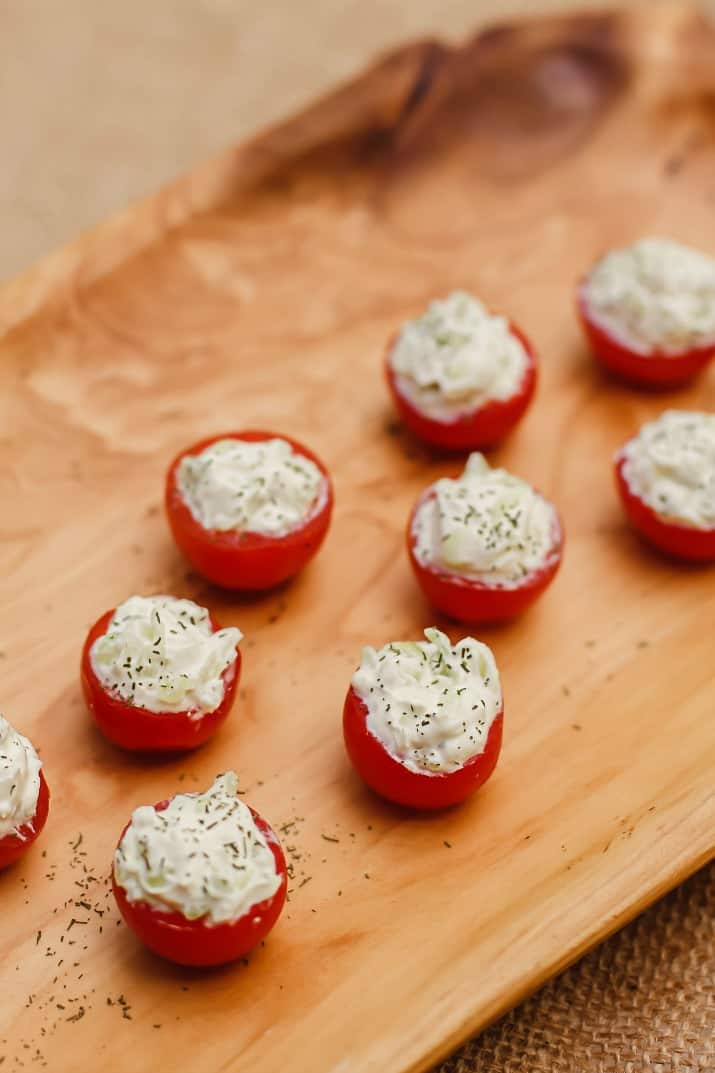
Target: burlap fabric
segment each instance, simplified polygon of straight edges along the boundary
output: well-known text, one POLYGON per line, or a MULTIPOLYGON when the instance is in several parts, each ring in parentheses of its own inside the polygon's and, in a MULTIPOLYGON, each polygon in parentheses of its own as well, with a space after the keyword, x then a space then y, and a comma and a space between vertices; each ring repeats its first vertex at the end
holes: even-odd
POLYGON ((715 1073, 715 864, 705 868, 489 1029, 463 1047, 433 1073, 715 1073))

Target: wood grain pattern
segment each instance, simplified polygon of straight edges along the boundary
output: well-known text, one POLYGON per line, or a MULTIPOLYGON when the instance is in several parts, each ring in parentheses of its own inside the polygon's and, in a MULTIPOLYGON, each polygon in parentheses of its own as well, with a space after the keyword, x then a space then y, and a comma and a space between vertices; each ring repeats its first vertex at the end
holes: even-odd
POLYGON ((714 573, 674 566, 647 552, 624 527, 611 485, 609 454, 641 422, 669 404, 714 408, 713 375, 668 396, 640 395, 605 379, 588 360, 572 312, 572 284, 602 248, 656 230, 707 246, 715 201, 715 32, 688 8, 504 26, 454 51, 432 42, 408 47, 297 119, 217 160, 0 291, 2 472, 0 639, 4 710, 40 744, 54 798, 42 849, 0 880, 3 904, 0 1051, 10 1070, 46 1060, 52 1070, 74 1070, 85 1055, 112 1071, 171 1070, 332 1073, 422 1070, 702 863, 713 851, 712 625, 715 613, 714 573), (435 620, 411 581, 402 532, 410 505, 424 485, 456 467, 411 443, 395 424, 380 377, 382 345, 397 323, 454 286, 468 286, 523 325, 543 356, 542 381, 531 414, 495 459, 529 478, 561 507, 567 530, 566 562, 552 591, 522 622, 480 633, 496 650, 506 694, 505 748, 497 775, 472 803, 447 815, 416 818, 374 800, 350 773, 340 738, 341 699, 363 643, 413 636, 435 620), (202 975, 165 966, 137 946, 105 896, 111 850, 130 808, 200 784, 235 765, 250 800, 283 834, 294 869, 290 904, 269 942, 243 967, 202 975), (310 443, 333 469, 338 507, 326 547, 297 583, 265 598, 242 601, 210 589, 189 572, 172 547, 160 509, 163 469, 182 444, 224 427, 273 426, 310 443), (80 698, 76 667, 84 633, 97 614, 132 593, 164 590, 198 599, 245 632, 243 692, 232 718, 213 743, 182 761, 144 763, 115 752, 92 730, 80 698))

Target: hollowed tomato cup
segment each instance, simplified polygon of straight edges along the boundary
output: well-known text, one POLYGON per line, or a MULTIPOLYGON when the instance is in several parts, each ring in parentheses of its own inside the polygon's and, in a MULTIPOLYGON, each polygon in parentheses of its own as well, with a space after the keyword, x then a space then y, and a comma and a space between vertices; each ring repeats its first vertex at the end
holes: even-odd
POLYGON ((495 768, 501 748, 503 724, 503 711, 499 711, 491 724, 483 751, 469 759, 464 765, 452 772, 414 772, 393 756, 367 726, 368 708, 352 686, 348 690, 343 711, 343 732, 348 755, 356 771, 370 788, 385 799, 404 806, 422 810, 439 809, 455 805, 463 801, 487 781, 495 768))
POLYGON ((563 527, 558 514, 554 512, 554 530, 552 546, 542 565, 530 572, 516 584, 508 587, 494 585, 450 571, 435 564, 420 561, 416 553, 416 541, 414 533, 414 522, 417 512, 433 492, 429 488, 420 498, 412 511, 407 528, 407 545, 409 557, 416 578, 427 600, 437 609, 452 619, 471 624, 499 622, 515 618, 528 609, 552 582, 561 564, 564 544, 563 527))
POLYGON ((389 388, 396 407, 404 423, 415 436, 429 445, 448 451, 475 450, 491 447, 505 438, 524 415, 534 394, 537 378, 537 363, 535 351, 526 336, 514 325, 510 323, 510 332, 521 342, 526 354, 526 364, 518 389, 506 399, 494 399, 477 408, 448 419, 438 419, 427 415, 403 391, 390 359, 396 340, 391 338, 385 357, 385 372, 389 388))
POLYGON ((198 573, 220 587, 241 591, 259 591, 271 588, 290 578, 302 570, 319 550, 329 528, 333 504, 332 484, 327 469, 316 455, 297 441, 285 435, 257 430, 248 430, 209 437, 182 451, 172 462, 167 475, 165 497, 166 513, 175 542, 198 573), (178 467, 184 457, 198 454, 217 441, 228 439, 256 442, 275 438, 284 439, 298 453, 312 461, 319 469, 323 478, 323 487, 315 506, 304 521, 288 533, 280 536, 249 532, 208 530, 194 517, 181 492, 178 482, 178 467))
POLYGON ((633 384, 653 388, 664 388, 674 387, 690 380, 707 366, 715 354, 715 340, 699 346, 668 353, 657 349, 643 353, 628 347, 598 322, 590 309, 587 294, 587 280, 582 280, 577 289, 577 308, 582 325, 594 355, 599 362, 612 373, 633 384))
POLYGON ((624 475, 625 458, 618 454, 613 464, 617 488, 626 514, 631 523, 641 536, 661 551, 678 559, 695 562, 704 562, 715 561, 715 529, 701 529, 664 519, 640 497, 632 491, 624 475))
MULTIPOLYGON (((284 906, 287 889, 286 863, 282 849, 269 824, 251 808, 254 821, 265 838, 275 860, 276 871, 280 878, 280 885, 273 895, 253 905, 241 916, 234 920, 212 924, 202 918, 190 920, 177 911, 161 911, 146 902, 129 900, 125 889, 116 882, 112 868, 112 888, 120 912, 126 923, 141 941, 156 954, 177 964, 200 967, 213 967, 229 963, 243 957, 264 939, 274 926, 284 906)), ((155 805, 156 811, 163 811, 169 804, 168 800, 155 805)))
MULTIPOLYGON (((223 673, 224 693, 219 705, 211 712, 192 711, 156 712, 130 704, 111 694, 98 678, 92 666, 90 654, 92 646, 97 639, 106 633, 114 613, 114 608, 101 616, 89 631, 82 651, 81 662, 81 683, 86 703, 97 726, 109 741, 126 750, 149 753, 174 752, 191 750, 203 744, 213 735, 228 716, 234 700, 240 677, 241 655, 237 648, 235 658, 223 673)), ((221 628, 211 616, 210 620, 214 633, 221 628)))
POLYGON ((39 790, 34 815, 27 821, 10 833, 0 838, 0 871, 18 860, 26 853, 35 841, 45 826, 49 811, 50 793, 42 768, 39 774, 39 790))

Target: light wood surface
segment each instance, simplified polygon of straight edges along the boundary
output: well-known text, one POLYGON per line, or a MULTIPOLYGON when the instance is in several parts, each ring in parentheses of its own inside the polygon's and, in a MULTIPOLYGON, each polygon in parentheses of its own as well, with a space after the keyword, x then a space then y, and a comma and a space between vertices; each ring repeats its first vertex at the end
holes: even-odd
MULTIPOLYGON (((10 277, 46 253, 224 147, 278 120, 362 69, 378 52, 426 34, 457 41, 489 19, 507 19, 515 14, 594 7, 594 0, 377 0, 373 0, 366 19, 364 0, 169 0, 122 0, 121 4, 98 3, 94 0, 0 0, 0 131, 2 151, 0 174, 0 279, 10 277)), ((628 0, 652 7, 659 0, 628 0)), ((619 0, 600 0, 614 7, 619 0)), ((703 1, 715 10, 715 0, 703 1)))
POLYGON ((87 1059, 117 1073, 164 1070, 335 1073, 422 1070, 706 860, 713 851, 712 625, 715 612, 714 572, 677 567, 646 551, 624 526, 611 485, 609 455, 639 424, 669 404, 714 409, 713 372, 690 389, 666 396, 640 395, 604 379, 589 361, 572 315, 572 282, 603 247, 654 230, 708 246, 715 200, 715 32, 686 8, 518 26, 454 50, 434 45, 408 47, 348 88, 262 138, 224 156, 0 291, 3 446, 0 621, 4 710, 41 748, 54 801, 41 848, 0 881, 4 920, 0 945, 0 1053, 10 1071, 43 1061, 60 1073, 87 1059), (561 507, 568 535, 564 566, 553 588, 527 617, 511 626, 481 631, 502 668, 506 700, 505 747, 497 774, 472 803, 446 815, 413 818, 372 798, 348 769, 339 732, 342 699, 362 644, 415 636, 435 620, 412 582, 403 547, 405 517, 420 489, 456 465, 430 456, 397 429, 381 378, 381 347, 397 323, 454 286, 469 286, 524 327, 542 355, 542 379, 532 411, 495 459, 530 479, 561 507), (205 784, 234 765, 249 799, 282 833, 294 869, 290 905, 268 942, 247 965, 205 975, 170 968, 143 951, 117 919, 105 884, 114 843, 132 807, 205 784), (309 442, 333 469, 338 506, 327 545, 304 575, 281 593, 245 602, 212 590, 191 574, 173 549, 160 509, 164 466, 183 444, 218 428, 272 426, 309 442), (210 745, 179 762, 140 762, 111 749, 91 728, 80 697, 76 666, 85 630, 98 614, 133 592, 170 591, 198 599, 245 632, 242 695, 231 720, 210 745))

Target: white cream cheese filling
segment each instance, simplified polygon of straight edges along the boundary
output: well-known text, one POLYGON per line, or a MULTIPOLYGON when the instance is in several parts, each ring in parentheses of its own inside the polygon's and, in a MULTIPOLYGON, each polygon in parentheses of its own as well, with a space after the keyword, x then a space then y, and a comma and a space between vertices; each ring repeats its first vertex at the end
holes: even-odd
POLYGON ((695 411, 667 410, 656 419, 643 425, 637 435, 625 444, 617 457, 623 459, 623 476, 630 490, 663 518, 684 525, 706 530, 715 528, 715 414, 695 411))
POLYGON ((0 839, 13 834, 34 817, 36 811, 40 785, 40 776, 41 762, 31 742, 14 728, 4 717, 0 715, 0 839))
POLYGON ((643 239, 630 246, 610 252, 595 265, 586 279, 583 292, 590 316, 604 329, 626 346, 646 356, 655 351, 671 354, 715 342, 715 258, 669 239, 653 237, 643 239))
POLYGON ((324 475, 313 461, 293 449, 290 443, 279 438, 254 442, 225 438, 215 442, 196 455, 187 455, 180 462, 177 473, 177 483, 182 496, 195 519, 207 530, 249 532, 278 537, 283 536, 305 523, 325 502, 327 488, 324 475))
POLYGON ((190 600, 160 595, 148 597, 133 596, 117 607, 105 633, 96 639, 90 651, 91 664, 95 674, 106 690, 126 703, 155 712, 189 712, 197 717, 215 710, 222 701, 224 693, 223 674, 236 657, 236 649, 243 635, 238 628, 228 627, 214 632, 208 610, 190 600))
POLYGON ((558 520, 554 507, 523 480, 500 468, 491 468, 482 454, 475 452, 470 455, 462 475, 456 479, 443 478, 437 481, 416 511, 412 524, 415 554, 419 562, 500 587, 514 587, 535 570, 549 562, 554 550, 558 527, 558 520))
POLYGON ((114 862, 114 880, 125 890, 129 901, 142 901, 164 912, 177 911, 190 920, 203 918, 207 923, 216 924, 241 918, 255 905, 276 893, 281 881, 268 841, 256 824, 250 810, 237 796, 238 782, 235 772, 230 771, 217 777, 211 787, 203 793, 176 795, 164 810, 158 811, 152 806, 142 806, 136 809, 115 853, 114 862))
POLYGON ((352 678, 352 687, 368 709, 367 727, 391 755, 411 771, 422 773, 446 773, 455 771, 484 750, 491 725, 503 707, 500 680, 493 654, 488 646, 468 636, 452 646, 447 636, 436 629, 425 629, 426 642, 392 642, 377 650, 368 646, 363 649, 360 666, 352 678))
POLYGON ((426 415, 437 420, 449 420, 478 409, 490 401, 507 399, 519 391, 528 363, 527 353, 504 317, 491 314, 482 303, 467 293, 456 291, 443 300, 433 301, 422 316, 403 325, 388 358, 402 393, 426 415))

